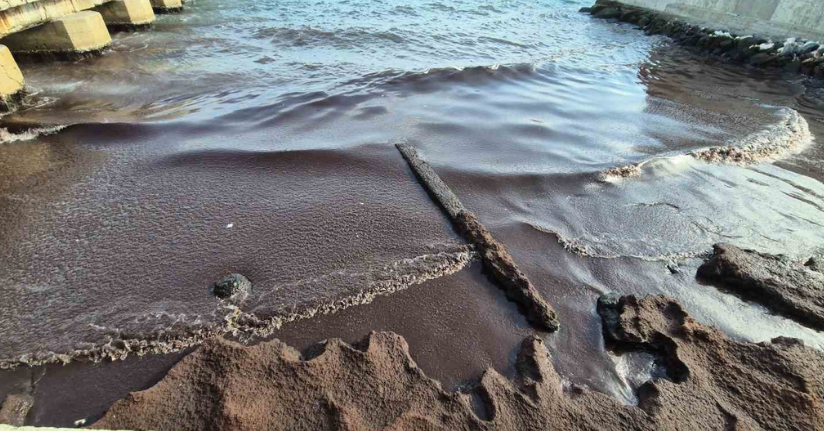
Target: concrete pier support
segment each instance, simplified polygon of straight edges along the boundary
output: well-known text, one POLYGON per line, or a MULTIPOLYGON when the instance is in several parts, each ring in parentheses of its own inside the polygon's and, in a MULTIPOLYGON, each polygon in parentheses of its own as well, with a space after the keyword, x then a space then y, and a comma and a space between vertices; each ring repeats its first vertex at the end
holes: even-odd
POLYGON ((83 11, 66 16, 28 30, 13 34, 3 39, 3 43, 14 53, 57 55, 73 55, 99 51, 111 44, 111 38, 101 14, 94 11, 83 11))
POLYGON ((13 109, 19 102, 23 92, 24 86, 24 78, 19 68, 10 51, 6 46, 0 45, 0 112, 6 112, 13 109))
POLYGON ((174 12, 182 10, 183 6, 182 0, 151 0, 152 6, 156 12, 161 13, 165 13, 174 12))
POLYGON ((152 4, 149 0, 114 0, 95 8, 102 16, 106 24, 110 26, 121 27, 126 27, 143 26, 148 25, 155 21, 155 16, 152 4))

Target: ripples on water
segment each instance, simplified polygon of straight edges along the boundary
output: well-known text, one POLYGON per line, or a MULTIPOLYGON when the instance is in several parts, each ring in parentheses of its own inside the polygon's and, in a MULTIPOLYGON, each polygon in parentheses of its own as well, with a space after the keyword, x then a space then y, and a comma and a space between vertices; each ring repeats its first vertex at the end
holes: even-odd
POLYGON ((605 291, 674 295, 701 321, 717 325, 737 338, 761 341, 780 334, 800 337, 818 348, 824 347, 822 336, 694 281, 695 268, 714 242, 725 241, 800 258, 824 252, 824 189, 819 143, 775 164, 716 165, 677 155, 740 140, 778 122, 786 108, 799 110, 815 136, 824 130, 824 92, 800 78, 726 65, 693 55, 623 25, 594 20, 575 11, 589 1, 455 1, 418 4, 398 1, 289 2, 268 0, 194 0, 184 13, 160 17, 153 31, 115 34, 114 48, 101 58, 71 63, 23 63, 33 106, 3 118, 0 151, 0 259, 0 294, 13 299, 0 321, 0 357, 10 359, 37 351, 63 352, 91 348, 105 340, 220 326, 225 312, 204 294, 209 283, 230 269, 250 275, 257 289, 246 311, 275 314, 342 297, 386 279, 387 267, 411 272, 425 256, 458 252, 461 243, 407 171, 391 144, 402 140, 415 144, 466 204, 495 232, 561 315, 563 330, 549 337, 557 368, 567 378, 631 401, 626 367, 603 351, 594 298, 605 291), (601 171, 653 159, 641 176, 613 182, 598 181, 601 171))

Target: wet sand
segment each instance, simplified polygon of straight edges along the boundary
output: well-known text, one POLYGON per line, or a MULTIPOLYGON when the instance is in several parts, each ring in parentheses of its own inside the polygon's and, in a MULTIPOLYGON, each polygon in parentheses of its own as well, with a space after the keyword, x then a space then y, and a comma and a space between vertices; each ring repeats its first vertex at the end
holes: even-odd
MULTIPOLYGON (((351 343, 358 341, 369 331, 391 331, 403 335, 414 350, 413 358, 428 375, 440 380, 446 389, 456 389, 477 379, 484 369, 492 367, 507 375, 514 375, 513 359, 522 338, 534 333, 515 305, 502 296, 499 289, 482 274, 480 263, 476 263, 456 274, 427 282, 390 296, 378 298, 368 306, 353 307, 338 312, 288 324, 271 336, 303 350, 324 339, 339 338, 351 343)), ((10 394, 34 391, 35 405, 29 416, 29 423, 45 426, 69 426, 79 419, 87 419, 90 424, 115 401, 124 397, 130 392, 147 389, 159 381, 188 351, 175 354, 132 357, 125 360, 95 364, 76 362, 65 365, 52 365, 1 372, 4 385, 0 385, 0 399, 10 394), (32 389, 31 381, 37 382, 32 389)))
POLYGON ((696 323, 677 303, 665 297, 603 296, 598 303, 606 337, 625 350, 647 350, 655 353, 666 376, 652 379, 639 388, 639 406, 625 406, 602 394, 577 386, 567 387, 551 365, 551 352, 540 338, 533 336, 523 341, 516 363, 517 376, 511 381, 492 369, 486 371, 478 384, 461 392, 445 392, 437 381, 429 379, 411 357, 408 343, 395 333, 375 332, 356 344, 349 345, 336 338, 301 352, 277 340, 250 348, 215 338, 179 363, 158 385, 117 402, 94 428, 213 429, 357 429, 376 428, 399 429, 633 429, 820 429, 824 424, 822 405, 824 390, 819 372, 824 363, 824 354, 793 339, 777 338, 768 343, 737 343, 722 333, 696 323), (718 373, 719 367, 744 372, 718 373))

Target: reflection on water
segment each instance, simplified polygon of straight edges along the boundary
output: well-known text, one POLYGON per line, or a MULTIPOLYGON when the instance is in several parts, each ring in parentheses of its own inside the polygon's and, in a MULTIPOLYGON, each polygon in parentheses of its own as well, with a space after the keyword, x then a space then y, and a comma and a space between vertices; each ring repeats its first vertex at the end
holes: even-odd
POLYGON ((463 1, 414 4, 400 1, 303 2, 197 0, 183 14, 163 16, 151 32, 116 34, 113 50, 100 58, 71 63, 23 64, 34 106, 1 119, 9 134, 34 138, 1 144, 0 295, 14 300, 0 319, 0 358, 17 359, 34 352, 83 350, 121 339, 184 333, 221 324, 226 312, 206 293, 208 284, 228 270, 245 273, 256 286, 246 311, 267 315, 348 297, 408 270, 427 256, 461 252, 461 242, 407 170, 392 144, 410 141, 507 248, 560 314, 563 330, 548 337, 557 368, 567 379, 633 402, 626 370, 604 351, 594 300, 606 291, 674 295, 699 321, 716 325, 739 339, 762 341, 778 335, 795 336, 824 349, 821 335, 694 281, 701 256, 720 240, 800 259, 823 252, 824 154, 818 142, 774 164, 713 164, 678 154, 739 141, 779 122, 781 112, 801 112, 814 137, 824 132, 824 92, 803 79, 706 61, 624 25, 592 20, 575 12, 585 2, 463 1), (601 171, 655 158, 640 175, 611 182, 598 181, 601 171), (73 124, 53 135, 35 136, 29 128, 73 124))

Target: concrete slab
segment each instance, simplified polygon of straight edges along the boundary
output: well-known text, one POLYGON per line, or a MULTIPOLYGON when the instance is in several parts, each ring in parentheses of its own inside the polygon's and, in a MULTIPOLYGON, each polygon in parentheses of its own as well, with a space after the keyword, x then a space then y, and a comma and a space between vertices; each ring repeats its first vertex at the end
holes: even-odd
POLYGON ((83 11, 63 17, 37 27, 18 33, 13 34, 3 39, 3 43, 13 52, 17 53, 38 54, 65 54, 93 52, 101 50, 111 44, 111 37, 101 14, 94 11, 83 11))
POLYGON ((106 24, 112 26, 141 26, 150 24, 155 21, 155 16, 152 4, 149 0, 114 0, 100 6, 96 9, 102 16, 106 24))

